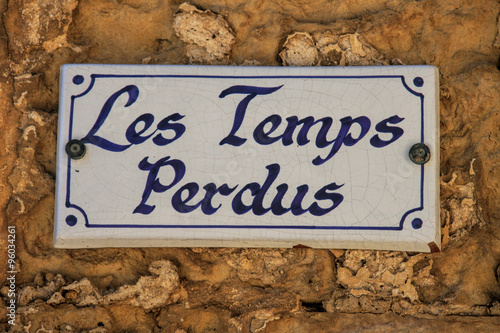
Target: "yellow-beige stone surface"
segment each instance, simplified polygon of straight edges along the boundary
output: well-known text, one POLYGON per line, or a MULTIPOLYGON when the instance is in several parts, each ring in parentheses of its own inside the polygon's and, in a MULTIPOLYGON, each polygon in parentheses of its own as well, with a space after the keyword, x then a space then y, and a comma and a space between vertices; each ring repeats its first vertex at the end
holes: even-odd
POLYGON ((499 1, 493 0, 295 0, 194 1, 187 3, 169 0, 0 0, 0 183, 0 332, 342 332, 459 331, 496 332, 500 326, 500 141, 499 1), (384 251, 291 249, 199 248, 55 249, 52 245, 59 67, 66 63, 175 64, 297 66, 434 65, 440 69, 441 161, 441 218, 443 251, 426 254, 384 251), (16 271, 17 304, 15 326, 7 322, 8 287, 7 272, 7 226, 16 226, 16 271))

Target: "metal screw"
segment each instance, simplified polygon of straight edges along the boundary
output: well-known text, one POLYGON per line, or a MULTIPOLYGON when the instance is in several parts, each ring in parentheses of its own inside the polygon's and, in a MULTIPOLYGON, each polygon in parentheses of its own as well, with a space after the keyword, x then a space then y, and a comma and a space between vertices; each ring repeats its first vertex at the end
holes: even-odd
POLYGON ((429 147, 422 143, 417 143, 412 146, 409 152, 409 157, 412 162, 419 165, 422 165, 428 162, 430 158, 430 152, 429 147))
POLYGON ((84 144, 79 140, 70 140, 66 145, 65 149, 70 158, 76 160, 80 159, 84 156, 86 152, 86 148, 84 144))

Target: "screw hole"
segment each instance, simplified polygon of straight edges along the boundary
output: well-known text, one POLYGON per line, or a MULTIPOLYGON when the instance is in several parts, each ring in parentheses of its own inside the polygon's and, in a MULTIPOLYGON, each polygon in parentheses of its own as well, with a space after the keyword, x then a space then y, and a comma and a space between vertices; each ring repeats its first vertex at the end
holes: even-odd
POLYGON ((67 154, 70 158, 75 160, 80 159, 85 155, 86 149, 85 145, 79 140, 70 140, 66 145, 65 149, 67 154))

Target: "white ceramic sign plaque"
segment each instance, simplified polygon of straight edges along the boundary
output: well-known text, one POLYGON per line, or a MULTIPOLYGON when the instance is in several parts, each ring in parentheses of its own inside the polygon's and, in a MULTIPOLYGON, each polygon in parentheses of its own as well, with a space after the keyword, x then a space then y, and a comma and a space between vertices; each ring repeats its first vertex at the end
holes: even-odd
POLYGON ((235 67, 94 65, 65 65, 62 70, 57 159, 57 190, 54 239, 56 247, 67 248, 99 247, 194 246, 229 247, 288 247, 302 245, 317 248, 356 248, 419 251, 431 251, 440 247, 439 196, 439 140, 438 75, 435 66, 356 67, 235 67))

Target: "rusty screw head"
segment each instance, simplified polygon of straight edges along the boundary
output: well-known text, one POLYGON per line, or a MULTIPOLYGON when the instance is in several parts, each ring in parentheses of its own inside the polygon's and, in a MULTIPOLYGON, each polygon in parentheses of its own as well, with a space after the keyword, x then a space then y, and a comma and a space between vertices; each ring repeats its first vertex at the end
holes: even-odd
POLYGON ((419 165, 422 165, 428 162, 430 158, 430 152, 429 147, 422 143, 417 143, 412 146, 409 152, 409 157, 412 162, 419 165))
POLYGON ((65 149, 70 158, 76 160, 80 159, 84 156, 86 152, 86 148, 84 144, 79 140, 70 140, 66 145, 65 149))

